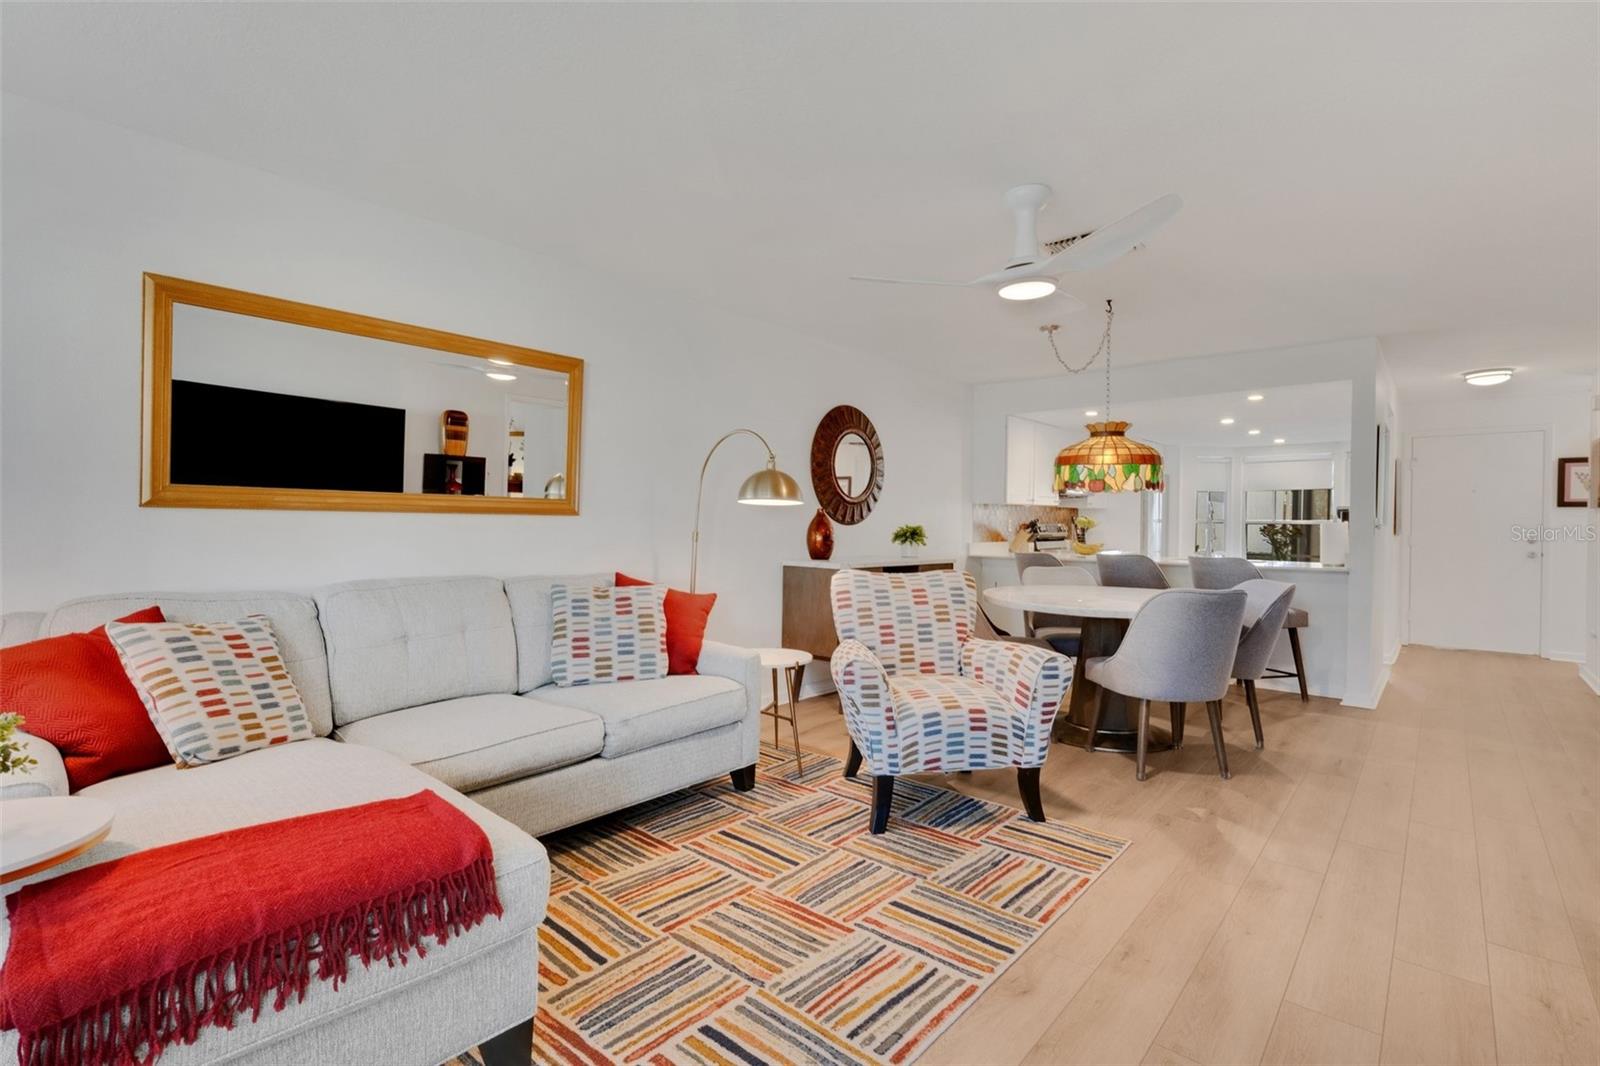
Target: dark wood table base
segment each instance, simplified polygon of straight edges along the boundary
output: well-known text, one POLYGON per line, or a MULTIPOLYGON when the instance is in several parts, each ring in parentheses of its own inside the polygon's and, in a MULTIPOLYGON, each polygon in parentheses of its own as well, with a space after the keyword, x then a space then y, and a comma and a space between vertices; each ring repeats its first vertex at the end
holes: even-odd
MULTIPOLYGON (((1067 713, 1056 717, 1051 735, 1057 741, 1081 746, 1086 742, 1090 708, 1101 689, 1085 677, 1086 659, 1114 654, 1129 624, 1127 620, 1086 618, 1082 620, 1080 649, 1070 690, 1067 713)), ((1137 737, 1137 701, 1112 692, 1105 692, 1094 751, 1135 752, 1137 737)), ((1147 751, 1158 752, 1172 750, 1171 735, 1156 732, 1152 727, 1147 751)))

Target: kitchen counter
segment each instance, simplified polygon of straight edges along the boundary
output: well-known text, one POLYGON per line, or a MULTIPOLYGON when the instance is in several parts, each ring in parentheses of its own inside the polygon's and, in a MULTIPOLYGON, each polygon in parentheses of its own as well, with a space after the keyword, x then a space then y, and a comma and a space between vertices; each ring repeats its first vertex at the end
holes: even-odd
MULTIPOLYGON (((1346 566, 1313 562, 1262 560, 1252 561, 1261 570, 1311 571, 1339 574, 1347 573, 1346 566)), ((969 545, 968 554, 971 559, 1010 559, 1012 555, 1006 542, 976 542, 969 545)), ((1041 549, 1060 558, 1066 563, 1093 564, 1096 557, 1079 555, 1069 548, 1055 549, 1041 549)), ((1154 561, 1161 567, 1181 567, 1186 569, 1189 565, 1188 558, 1155 557, 1154 561)))

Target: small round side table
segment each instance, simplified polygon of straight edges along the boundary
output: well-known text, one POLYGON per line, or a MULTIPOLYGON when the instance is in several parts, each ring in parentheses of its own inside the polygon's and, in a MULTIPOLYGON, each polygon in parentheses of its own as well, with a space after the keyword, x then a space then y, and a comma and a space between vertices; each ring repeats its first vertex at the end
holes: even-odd
POLYGON ((773 703, 760 712, 773 718, 774 746, 779 747, 779 722, 787 720, 791 726, 797 765, 803 769, 802 755, 798 735, 797 706, 804 669, 813 659, 811 653, 801 650, 777 648, 759 649, 761 667, 771 671, 773 690, 773 703), (779 686, 779 671, 783 671, 788 700, 788 715, 783 714, 780 709, 783 690, 779 686))
POLYGON ((114 816, 114 808, 108 802, 88 797, 39 797, 0 801, 0 883, 9 883, 67 861, 91 849, 108 835, 114 816))

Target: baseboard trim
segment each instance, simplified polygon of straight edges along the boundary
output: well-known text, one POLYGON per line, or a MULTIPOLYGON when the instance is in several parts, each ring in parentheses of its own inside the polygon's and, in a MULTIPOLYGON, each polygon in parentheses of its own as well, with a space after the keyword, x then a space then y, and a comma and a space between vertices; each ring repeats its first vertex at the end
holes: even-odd
POLYGON ((1546 652, 1541 655, 1547 660, 1563 662, 1585 663, 1585 655, 1580 652, 1571 652, 1559 651, 1557 652, 1546 652))
POLYGON ((1352 695, 1343 700, 1341 705, 1363 709, 1374 709, 1378 706, 1390 676, 1390 663, 1385 663, 1375 679, 1372 688, 1364 697, 1352 695))
POLYGON ((1579 677, 1598 695, 1600 695, 1600 675, 1592 671, 1586 665, 1579 668, 1579 677))

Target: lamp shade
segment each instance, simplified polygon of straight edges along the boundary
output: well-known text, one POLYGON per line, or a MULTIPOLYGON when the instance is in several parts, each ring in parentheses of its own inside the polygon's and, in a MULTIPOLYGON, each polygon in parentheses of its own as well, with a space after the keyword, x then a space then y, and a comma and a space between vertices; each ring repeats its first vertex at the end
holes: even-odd
POLYGON ((745 504, 768 506, 790 506, 804 503, 801 491, 795 479, 770 464, 751 475, 742 483, 738 493, 738 501, 745 504))
POLYGON ((1089 437, 1062 450, 1055 459, 1055 488, 1058 494, 1067 490, 1083 490, 1091 492, 1132 492, 1146 490, 1159 491, 1162 487, 1162 455, 1151 446, 1127 437, 1125 432, 1131 423, 1121 421, 1087 423, 1089 437))

